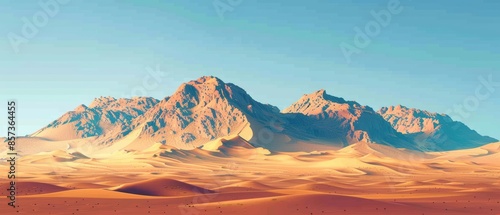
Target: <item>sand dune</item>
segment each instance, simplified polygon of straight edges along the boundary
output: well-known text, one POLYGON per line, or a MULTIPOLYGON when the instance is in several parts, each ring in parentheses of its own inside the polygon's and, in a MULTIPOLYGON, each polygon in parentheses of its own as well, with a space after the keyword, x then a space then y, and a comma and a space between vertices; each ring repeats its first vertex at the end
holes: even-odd
POLYGON ((237 200, 218 203, 195 204, 193 208, 207 208, 214 212, 206 214, 216 214, 215 209, 219 211, 219 214, 237 214, 243 211, 246 214, 324 214, 332 213, 361 214, 376 214, 380 211, 378 214, 391 213, 400 213, 409 214, 408 212, 417 208, 401 204, 388 203, 377 201, 345 196, 317 194, 306 194, 281 197, 275 197, 261 198, 249 200, 237 200))
MULTIPOLYGON (((230 136, 221 139, 210 148, 199 148, 192 150, 181 150, 159 144, 152 144, 144 150, 130 151, 125 149, 118 149, 110 155, 99 157, 90 157, 76 150, 88 140, 76 141, 56 141, 54 146, 40 146, 41 152, 29 148, 27 144, 21 147, 36 153, 22 156, 18 164, 22 169, 22 177, 18 179, 19 201, 23 204, 19 209, 20 213, 48 214, 58 208, 57 214, 99 214, 126 213, 177 214, 288 214, 451 214, 500 214, 500 188, 498 188, 500 142, 473 149, 434 153, 414 152, 371 143, 357 143, 339 150, 328 149, 309 152, 273 152, 266 154, 255 153, 255 147, 239 136, 230 136), (69 144, 71 150, 61 150, 62 143, 69 144)), ((42 144, 50 143, 40 138, 26 138, 42 144)), ((6 162, 1 162, 0 171, 7 170, 6 162)), ((1 189, 6 190, 4 181, 1 189)))
POLYGON ((83 198, 104 199, 134 199, 155 198, 152 196, 147 196, 128 193, 121 192, 102 189, 80 189, 76 190, 70 190, 58 192, 54 192, 45 194, 29 195, 23 198, 83 198))
POLYGON ((272 190, 277 189, 277 188, 263 184, 259 182, 253 181, 243 181, 245 182, 240 182, 224 186, 215 189, 219 192, 250 192, 261 191, 272 190))
POLYGON ((126 184, 120 186, 112 190, 118 191, 120 192, 140 195, 151 196, 185 196, 194 195, 215 193, 215 191, 210 190, 179 181, 170 179, 153 179, 151 180, 143 181, 134 183, 126 184))
POLYGON ((334 194, 338 194, 345 193, 352 194, 356 193, 355 189, 350 189, 339 186, 333 186, 333 182, 332 184, 324 183, 311 183, 307 184, 295 186, 294 185, 293 189, 301 190, 305 190, 318 192, 334 194))
MULTIPOLYGON (((56 185, 46 183, 30 182, 17 182, 15 187, 18 187, 17 191, 17 195, 20 196, 39 194, 52 193, 62 191, 69 190, 70 188, 58 186, 56 185)), ((5 183, 1 183, 0 186, 0 195, 4 196, 8 196, 9 195, 7 189, 9 189, 10 185, 11 184, 5 183)))

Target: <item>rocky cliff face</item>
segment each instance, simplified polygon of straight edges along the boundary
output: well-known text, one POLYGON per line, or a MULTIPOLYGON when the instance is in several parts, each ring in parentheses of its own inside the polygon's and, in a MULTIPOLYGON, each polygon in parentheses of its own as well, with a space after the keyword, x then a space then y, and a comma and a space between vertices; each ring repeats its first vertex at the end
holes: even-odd
POLYGON ((398 131, 404 134, 415 141, 421 150, 438 151, 459 149, 477 147, 486 144, 499 141, 493 138, 492 137, 482 136, 475 131, 471 129, 461 122, 453 121, 452 118, 445 114, 440 114, 412 108, 408 108, 404 106, 399 105, 397 106, 384 107, 377 112, 398 131))
POLYGON ((110 97, 101 97, 95 99, 89 106, 81 105, 72 111, 65 114, 45 127, 34 133, 32 136, 56 140, 66 140, 80 138, 94 137, 99 136, 113 132, 121 133, 122 134, 127 132, 133 119, 143 114, 158 103, 158 100, 146 97, 140 97, 129 99, 117 99, 110 97))
POLYGON ((230 136, 239 136, 250 144, 271 148, 276 151, 303 150, 318 146, 344 146, 359 142, 378 143, 395 147, 422 150, 445 150, 475 147, 497 141, 493 138, 481 136, 460 122, 455 122, 448 116, 400 106, 383 108, 376 113, 371 107, 327 94, 323 89, 306 95, 281 112, 274 106, 257 102, 241 88, 231 83, 226 83, 216 77, 206 76, 181 85, 172 96, 159 100, 148 98, 117 99, 110 97, 101 97, 94 100, 89 106, 81 105, 33 134, 32 136, 53 140, 67 140, 94 137, 93 144, 101 146, 114 145, 117 149, 133 145, 135 149, 155 142, 181 149, 192 149, 218 138, 230 136))
POLYGON ((229 83, 225 83, 216 77, 202 77, 198 79, 181 85, 175 93, 170 97, 163 100, 157 105, 142 116, 134 120, 133 127, 141 128, 141 136, 149 136, 158 141, 162 141, 165 144, 174 145, 181 148, 197 147, 210 140, 238 133, 251 121, 263 121, 280 112, 275 106, 262 104, 252 99, 244 90, 237 86, 229 83))
POLYGON ((284 110, 283 113, 299 113, 304 115, 308 118, 307 122, 317 137, 341 142, 347 145, 358 142, 375 142, 399 147, 412 148, 412 143, 399 133, 393 129, 391 125, 386 121, 370 107, 361 105, 353 101, 347 101, 342 98, 328 95, 325 90, 320 90, 310 94, 305 95, 289 107, 284 110))

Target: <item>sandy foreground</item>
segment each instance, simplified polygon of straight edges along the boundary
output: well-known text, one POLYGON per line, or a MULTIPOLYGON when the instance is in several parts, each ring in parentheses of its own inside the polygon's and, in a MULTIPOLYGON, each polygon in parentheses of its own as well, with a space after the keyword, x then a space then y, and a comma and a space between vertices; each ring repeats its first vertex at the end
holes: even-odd
MULTIPOLYGON (((69 153, 59 150, 23 156, 18 162, 17 209, 7 207, 7 199, 3 197, 1 214, 179 214, 184 215, 207 214, 402 214, 490 214, 495 215, 500 214, 500 142, 476 149, 437 153, 414 153, 374 144, 357 144, 343 149, 308 153, 303 152, 273 153, 266 150, 245 147, 237 144, 210 151, 198 149, 192 151, 166 150, 144 150, 140 152, 118 151, 106 158, 92 158, 76 153, 69 153)), ((2 178, 0 193, 7 197, 7 181, 2 178)), ((0 170, 7 173, 7 167, 3 161, 0 170)))

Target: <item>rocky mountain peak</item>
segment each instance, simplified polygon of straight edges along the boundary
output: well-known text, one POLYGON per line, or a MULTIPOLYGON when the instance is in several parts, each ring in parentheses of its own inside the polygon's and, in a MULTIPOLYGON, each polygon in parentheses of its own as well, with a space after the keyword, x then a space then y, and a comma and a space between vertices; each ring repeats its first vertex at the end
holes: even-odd
POLYGON ((90 103, 89 108, 102 107, 107 105, 113 102, 116 102, 117 100, 116 98, 109 96, 105 97, 101 96, 101 97, 96 98, 90 103))
POLYGON ((386 121, 390 123, 393 128, 411 138, 424 150, 436 151, 457 149, 475 147, 488 143, 495 142, 496 139, 486 136, 482 136, 475 131, 471 129, 461 122, 453 121, 451 117, 445 114, 441 114, 413 108, 409 108, 401 105, 395 106, 383 107, 378 112, 386 121))

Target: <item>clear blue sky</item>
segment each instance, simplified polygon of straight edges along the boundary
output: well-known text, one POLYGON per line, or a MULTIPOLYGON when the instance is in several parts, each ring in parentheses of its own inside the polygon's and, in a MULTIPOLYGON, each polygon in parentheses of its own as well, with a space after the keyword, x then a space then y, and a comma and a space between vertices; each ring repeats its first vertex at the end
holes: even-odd
MULTIPOLYGON (((10 32, 21 35, 23 16, 31 20, 34 14, 42 10, 37 1, 2 1, 0 12, 0 45, 1 101, 16 97, 19 104, 18 121, 21 134, 31 133, 82 103, 89 104, 95 97, 128 95, 134 87, 141 86, 142 79, 149 73, 144 68, 160 65, 161 70, 168 73, 156 88, 147 91, 149 95, 159 99, 172 94, 181 83, 205 75, 213 75, 242 87, 258 101, 274 104, 283 109, 298 99, 301 95, 323 88, 330 94, 359 102, 377 109, 383 106, 400 104, 437 112, 445 112, 456 104, 462 104, 466 98, 475 94, 475 90, 480 84, 478 77, 492 75, 493 79, 500 82, 500 26, 500 1, 468 1, 452 0, 434 1, 400 0, 403 11, 392 16, 391 22, 358 54, 354 54, 348 64, 339 46, 343 42, 353 44, 354 27, 364 28, 365 24, 374 20, 369 11, 387 9, 388 0, 338 0, 334 1, 258 0, 245 0, 220 18, 211 0, 191 1, 182 0, 156 1, 124 0, 120 1, 74 0, 60 7, 59 12, 49 20, 29 42, 20 45, 19 54, 13 51, 8 36, 10 32)), ((500 116, 500 86, 466 117, 459 119, 482 134, 500 138, 498 120, 500 116)))

